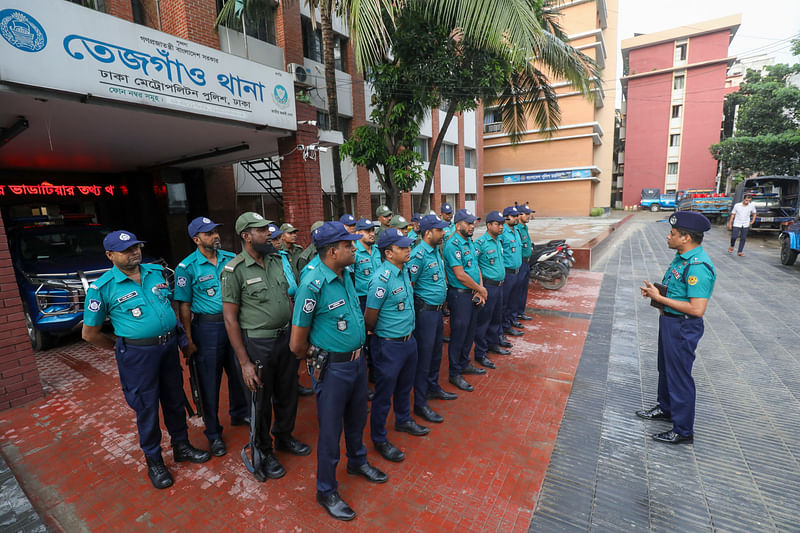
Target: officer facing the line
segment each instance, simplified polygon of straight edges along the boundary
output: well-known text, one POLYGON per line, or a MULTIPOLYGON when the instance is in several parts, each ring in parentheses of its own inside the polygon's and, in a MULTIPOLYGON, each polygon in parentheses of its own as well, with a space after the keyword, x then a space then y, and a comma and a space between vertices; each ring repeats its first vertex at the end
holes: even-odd
POLYGON ((505 276, 503 249, 498 237, 502 231, 504 219, 498 211, 491 211, 486 218, 487 232, 476 240, 475 244, 478 252, 478 261, 483 278, 483 282, 488 294, 485 305, 479 311, 476 325, 474 358, 477 363, 487 368, 496 368, 495 364, 487 357, 487 350, 502 355, 507 355, 511 353, 499 346, 502 323, 503 297, 503 287, 505 276))
POLYGON ((260 416, 262 420, 260 440, 265 459, 262 473, 266 477, 276 479, 285 475, 285 470, 272 453, 272 439, 270 435, 273 407, 275 412, 275 422, 271 432, 275 437, 275 448, 296 455, 309 455, 310 447, 298 441, 291 434, 294 428, 298 400, 297 379, 298 362, 289 350, 289 325, 292 313, 292 305, 288 296, 288 284, 284 275, 281 259, 270 239, 270 227, 278 229, 258 213, 246 212, 238 217, 234 227, 242 242, 243 250, 225 266, 221 276, 223 311, 226 329, 240 366, 245 384, 253 394, 259 386, 263 386, 265 402, 260 416), (263 366, 261 380, 256 374, 256 364, 263 366))
POLYGON ((690 211, 679 211, 668 218, 672 228, 667 237, 668 247, 677 251, 661 282, 667 287, 666 295, 662 296, 656 286, 645 280, 645 286, 641 288, 641 295, 663 306, 659 321, 658 352, 658 404, 653 408, 635 412, 639 417, 650 420, 662 420, 673 423, 670 431, 653 434, 652 438, 657 441, 673 444, 693 441, 696 391, 694 381, 691 374, 697 345, 704 332, 703 316, 714 287, 716 276, 714 265, 701 246, 704 234, 711 226, 709 220, 702 214, 690 211))
POLYGON ((285 223, 280 226, 282 245, 281 249, 288 254, 289 261, 293 269, 297 270, 297 259, 304 249, 299 245, 297 243, 297 235, 298 229, 289 223, 285 223))
POLYGON ((375 234, 376 240, 381 232, 390 227, 390 222, 393 215, 392 210, 388 206, 384 205, 380 205, 376 210, 376 217, 380 224, 375 230, 375 234))
POLYGON ((222 312, 222 296, 220 288, 220 272, 236 254, 221 249, 221 240, 217 229, 220 225, 205 217, 197 217, 188 225, 188 233, 198 248, 179 263, 175 270, 175 301, 179 302, 179 315, 187 335, 188 345, 184 352, 185 357, 196 357, 203 403, 205 434, 209 441, 211 453, 216 456, 225 456, 226 447, 222 437, 222 427, 218 420, 219 393, 223 369, 228 377, 230 425, 248 425, 249 409, 240 373, 236 365, 235 357, 226 332, 222 312))
POLYGON ((164 421, 171 438, 175 462, 205 463, 211 456, 209 452, 194 448, 188 441, 182 374, 178 352, 176 328, 177 320, 170 301, 171 292, 163 274, 163 267, 155 264, 142 264, 142 241, 137 240, 135 235, 126 231, 113 231, 104 238, 103 246, 113 267, 90 285, 86 295, 82 336, 85 341, 102 349, 114 350, 121 384, 126 401, 136 414, 140 445, 145 455, 150 480, 155 488, 163 489, 173 485, 173 479, 163 461, 161 453, 161 433, 159 419, 159 403, 164 416, 164 421), (111 320, 116 340, 102 333, 101 328, 106 317, 111 320))
POLYGON ((454 211, 452 205, 448 203, 443 203, 440 209, 442 221, 443 220, 449 224, 444 231, 444 240, 447 241, 450 236, 455 232, 456 228, 455 222, 453 221, 454 215, 454 211))
POLYGON ((477 368, 470 364, 469 356, 474 340, 476 320, 478 315, 476 306, 484 305, 489 294, 483 284, 475 245, 471 238, 474 232, 474 226, 477 219, 471 212, 461 208, 455 215, 456 231, 446 243, 444 249, 444 258, 448 283, 447 303, 450 310, 449 381, 461 390, 471 391, 475 388, 463 378, 461 374, 485 374, 486 370, 477 368))
POLYGON ((393 403, 395 414, 395 430, 409 433, 415 436, 422 436, 429 433, 429 429, 416 423, 410 416, 410 392, 414 383, 417 359, 417 345, 412 333, 414 329, 414 314, 413 291, 405 265, 409 260, 411 240, 406 237, 396 228, 390 228, 381 233, 377 244, 385 258, 378 272, 370 280, 364 317, 367 330, 373 332, 370 353, 373 358, 376 383, 370 418, 371 437, 375 447, 383 457, 390 461, 401 462, 406 455, 387 440, 385 425, 390 407, 393 403))
POLYGON ((529 232, 528 223, 531 217, 533 211, 526 205, 517 206, 520 213, 516 227, 519 235, 519 240, 521 244, 521 251, 522 261, 519 274, 518 273, 519 287, 515 294, 517 295, 516 308, 516 318, 520 320, 532 320, 531 316, 525 314, 530 283, 530 259, 532 255, 532 241, 529 232))
POLYGON ((428 398, 451 400, 458 398, 456 394, 444 391, 438 383, 442 354, 443 319, 442 312, 447 293, 447 288, 444 270, 444 263, 438 248, 443 238, 443 230, 448 224, 435 215, 426 215, 420 222, 422 241, 412 251, 410 260, 407 267, 414 291, 414 305, 416 326, 414 334, 417 344, 417 364, 414 383, 414 413, 429 422, 441 423, 444 419, 428 405, 428 398))
POLYGON ((523 333, 512 328, 523 328, 522 324, 517 319, 517 301, 516 292, 519 286, 519 274, 522 262, 521 247, 516 226, 518 224, 519 212, 516 206, 509 206, 504 209, 503 214, 506 223, 499 238, 503 248, 503 254, 506 273, 503 288, 503 332, 507 335, 522 337, 523 333))
POLYGON ((311 233, 321 258, 320 266, 299 285, 292 320, 291 349, 301 360, 313 355, 312 365, 319 360, 316 356, 322 355, 327 358, 312 378, 313 386, 317 399, 317 411, 319 426, 317 454, 317 501, 334 517, 341 520, 352 520, 356 513, 339 497, 336 470, 340 456, 340 437, 344 429, 349 474, 362 476, 373 483, 384 483, 388 476, 367 462, 367 452, 362 439, 367 413, 367 383, 365 362, 359 351, 365 340, 365 324, 353 283, 345 267, 354 263, 354 249, 352 243, 359 235, 350 234, 339 222, 327 222, 311 233))

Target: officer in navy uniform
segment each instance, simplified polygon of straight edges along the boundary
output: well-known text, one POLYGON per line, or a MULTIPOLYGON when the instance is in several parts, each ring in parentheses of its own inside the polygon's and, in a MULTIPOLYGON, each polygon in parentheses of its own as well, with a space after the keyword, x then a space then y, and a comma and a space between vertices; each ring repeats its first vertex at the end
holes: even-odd
POLYGON ((218 416, 219 394, 223 369, 228 377, 230 425, 249 425, 249 408, 242 381, 226 331, 222 314, 222 301, 219 276, 224 267, 236 254, 220 249, 221 241, 217 228, 223 224, 217 224, 205 217, 196 217, 188 226, 188 233, 198 248, 179 263, 175 270, 175 283, 174 300, 179 302, 179 316, 186 332, 188 345, 184 352, 185 357, 196 357, 205 418, 205 434, 209 441, 211 453, 216 456, 225 456, 226 448, 218 416))
POLYGON ((311 233, 321 258, 320 265, 298 287, 292 322, 291 348, 298 358, 305 359, 318 348, 327 352, 328 363, 323 375, 312 380, 317 399, 319 430, 317 452, 317 501, 334 517, 341 520, 352 520, 356 513, 339 497, 336 470, 340 456, 340 437, 344 429, 349 474, 362 476, 373 483, 385 483, 387 475, 367 463, 367 451, 362 439, 367 415, 367 382, 365 361, 360 352, 365 340, 365 324, 353 283, 345 267, 354 263, 354 248, 352 243, 359 235, 350 234, 340 222, 327 222, 311 233))
POLYGON ((469 355, 473 345, 478 313, 477 307, 485 304, 488 293, 483 284, 477 256, 477 249, 472 239, 477 218, 468 209, 459 209, 454 217, 456 229, 444 246, 444 258, 448 283, 447 301, 450 312, 449 379, 450 383, 462 390, 473 391, 474 387, 463 378, 462 374, 485 374, 487 370, 477 368, 470 364, 469 355))
POLYGON ((272 479, 281 478, 286 472, 273 453, 273 440, 270 434, 273 407, 275 415, 272 433, 275 438, 275 449, 301 456, 310 454, 310 447, 293 437, 298 400, 297 379, 298 362, 289 350, 289 328, 292 312, 292 306, 280 256, 272 243, 270 230, 277 230, 276 226, 257 213, 245 212, 236 219, 235 229, 242 242, 243 251, 226 264, 221 275, 223 311, 226 329, 241 370, 245 385, 253 393, 262 385, 265 401, 259 415, 263 421, 260 434, 261 450, 265 457, 262 475, 272 479), (263 366, 261 378, 256 375, 256 363, 263 366))
POLYGON ((427 400, 431 398, 450 400, 456 399, 458 395, 443 390, 438 381, 442 355, 443 318, 442 309, 446 300, 447 290, 443 260, 438 248, 443 239, 443 230, 448 224, 435 215, 427 215, 420 220, 420 235, 422 240, 412 251, 407 267, 414 291, 414 306, 416 327, 413 333, 417 343, 418 358, 414 383, 414 413, 431 423, 441 423, 444 419, 429 406, 427 400))
POLYGON ((519 277, 522 261, 522 251, 518 233, 515 227, 518 223, 519 211, 515 205, 504 208, 503 215, 506 222, 498 239, 502 245, 506 272, 503 289, 503 333, 512 336, 523 336, 522 332, 512 328, 523 328, 522 324, 517 320, 517 291, 519 287, 519 277))
POLYGON ((534 319, 525 313, 530 285, 530 261, 532 254, 533 244, 529 232, 528 223, 533 212, 526 204, 516 206, 520 213, 518 219, 518 223, 516 227, 521 245, 521 250, 522 262, 518 276, 518 282, 516 312, 516 319, 529 321, 534 319))
POLYGON ((417 359, 417 343, 413 336, 415 320, 413 290, 405 264, 409 261, 411 240, 396 228, 388 228, 380 234, 377 245, 383 254, 385 259, 377 273, 370 280, 364 317, 367 331, 373 332, 370 352, 373 358, 376 381, 370 416, 371 437, 376 449, 387 460, 401 462, 406 455, 388 441, 385 426, 389 410, 393 404, 395 415, 395 429, 416 436, 429 434, 429 428, 419 425, 410 417, 410 392, 414 383, 417 359))
POLYGON ((702 247, 703 234, 711 228, 709 220, 700 213, 688 211, 678 211, 669 218, 672 228, 667 237, 668 247, 677 251, 661 282, 666 288, 666 295, 662 296, 656 286, 647 281, 640 291, 643 297, 649 298, 659 306, 663 306, 659 320, 658 357, 658 404, 653 408, 635 412, 639 417, 650 420, 672 421, 673 428, 669 431, 653 434, 652 438, 657 441, 675 444, 693 441, 696 391, 694 381, 691 374, 697 345, 704 332, 703 316, 714 288, 716 273, 713 263, 702 247))
POLYGON ((162 266, 154 264, 142 264, 142 244, 132 232, 115 231, 108 234, 102 242, 113 267, 89 286, 86 294, 82 338, 101 349, 114 349, 122 388, 127 403, 135 411, 140 445, 145 455, 149 478, 156 489, 163 489, 173 485, 173 479, 162 460, 159 404, 164 416, 164 421, 171 438, 175 461, 201 463, 209 461, 211 453, 193 447, 188 440, 182 372, 179 360, 176 329, 177 320, 170 301, 172 294, 164 275, 162 266), (101 328, 107 316, 113 326, 116 340, 102 333, 101 328))
POLYGON ((504 217, 497 211, 492 211, 487 215, 486 220, 487 231, 475 243, 478 253, 478 260, 483 279, 483 283, 488 293, 486 303, 478 313, 475 339, 474 358, 477 363, 486 368, 495 369, 496 365, 486 356, 488 351, 502 355, 510 355, 509 351, 499 347, 502 324, 503 302, 503 287, 505 275, 503 248, 498 238, 503 229, 504 217))

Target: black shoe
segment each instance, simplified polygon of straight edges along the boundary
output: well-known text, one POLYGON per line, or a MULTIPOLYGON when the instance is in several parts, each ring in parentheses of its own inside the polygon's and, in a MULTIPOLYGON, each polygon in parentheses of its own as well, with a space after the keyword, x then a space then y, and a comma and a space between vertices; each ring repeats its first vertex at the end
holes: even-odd
POLYGON ((174 458, 175 462, 181 462, 188 461, 194 463, 204 463, 211 459, 211 454, 207 451, 201 450, 194 447, 187 441, 174 442, 172 445, 174 458))
POLYGON ((520 320, 530 321, 534 318, 530 316, 525 314, 521 314, 516 317, 520 320))
POLYGON ((524 327, 519 321, 515 320, 514 320, 510 323, 512 327, 519 329, 524 329, 524 327))
MULTIPOLYGON (((488 351, 495 354, 502 355, 509 355, 512 353, 511 352, 498 345, 491 345, 488 347, 488 351)), ((506 343, 509 344, 511 343, 506 343)))
POLYGON ((450 341, 450 337, 448 336, 443 336, 442 339, 443 343, 449 343, 450 341))
POLYGON ((287 439, 275 438, 275 449, 293 454, 299 456, 305 456, 310 454, 311 450, 310 446, 299 441, 290 435, 287 439))
POLYGON ((504 334, 507 335, 518 337, 518 336, 522 336, 525 334, 521 331, 519 331, 512 329, 508 329, 504 330, 504 334))
POLYGON ((649 420, 658 420, 671 421, 671 416, 663 411, 657 404, 656 406, 650 409, 646 410, 639 410, 634 413, 641 418, 649 420))
POLYGON ((462 390, 470 392, 474 391, 474 387, 470 384, 461 376, 457 375, 458 376, 453 376, 449 377, 449 382, 458 388, 462 390))
POLYGON ((427 435, 431 430, 427 427, 419 425, 415 420, 411 419, 407 421, 400 423, 395 423, 395 430, 401 432, 405 432, 410 434, 414 436, 422 436, 427 435))
POLYGON ((501 347, 506 348, 512 348, 513 346, 513 344, 504 338, 497 344, 501 347))
POLYGON ((494 369, 496 368, 496 365, 487 357, 485 356, 481 358, 476 358, 476 362, 485 368, 494 369))
POLYGON ((310 396, 314 394, 313 389, 308 387, 303 386, 299 384, 298 384, 297 388, 299 397, 300 396, 310 396))
POLYGON ((367 479, 368 481, 379 484, 387 482, 388 477, 385 473, 374 467, 368 463, 364 463, 358 467, 352 467, 348 464, 346 468, 348 474, 355 475, 360 475, 367 479))
POLYGON ((375 442, 373 443, 376 450, 386 459, 393 462, 402 462, 405 458, 405 454, 400 450, 387 441, 382 442, 375 442))
POLYGON ((231 417, 231 426, 249 426, 251 421, 249 417, 241 417, 243 418, 235 417, 231 417))
POLYGON ((429 406, 425 405, 421 407, 414 406, 414 413, 422 418, 427 421, 433 423, 443 423, 443 417, 434 411, 429 406))
POLYGON ((210 441, 210 451, 212 455, 216 457, 220 457, 226 455, 227 449, 224 441, 220 438, 210 441))
POLYGON ((339 520, 345 521, 349 521, 355 518, 356 514, 340 497, 337 492, 326 495, 320 492, 317 492, 317 501, 331 516, 339 520))
POLYGON ((672 430, 665 432, 651 435, 654 440, 661 442, 673 444, 677 444, 685 442, 692 443, 693 441, 693 435, 686 436, 678 434, 672 430))
POLYGON ((375 394, 374 390, 368 390, 367 398, 370 402, 374 400, 375 394))
POLYGON ((428 400, 432 399, 449 400, 454 400, 458 398, 457 394, 446 391, 442 389, 437 390, 439 391, 432 392, 428 392, 426 396, 428 400))
POLYGON ((264 460, 261 466, 261 470, 265 476, 271 479, 278 479, 283 477, 286 473, 285 469, 279 462, 273 453, 269 452, 264 454, 264 460))
POLYGON ((166 467, 160 454, 158 457, 152 457, 146 456, 146 461, 148 469, 147 474, 154 488, 159 489, 164 489, 173 485, 174 481, 170 473, 166 467))
POLYGON ((486 373, 486 369, 480 369, 468 363, 467 365, 461 372, 462 375, 482 375, 486 373))

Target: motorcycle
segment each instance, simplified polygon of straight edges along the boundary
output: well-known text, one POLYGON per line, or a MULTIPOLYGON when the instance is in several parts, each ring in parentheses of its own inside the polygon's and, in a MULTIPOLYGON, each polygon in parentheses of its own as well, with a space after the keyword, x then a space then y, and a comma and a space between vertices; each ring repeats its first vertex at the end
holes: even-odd
POLYGON ((558 247, 558 253, 554 259, 566 267, 568 273, 575 262, 574 253, 570 245, 566 243, 566 240, 562 239, 552 240, 547 242, 544 246, 553 247, 558 247))
POLYGON ((569 274, 569 268, 559 259, 564 259, 568 264, 572 254, 565 252, 564 246, 558 245, 554 246, 548 243, 544 245, 534 245, 530 261, 530 278, 538 281, 545 289, 552 290, 557 290, 565 285, 569 274))

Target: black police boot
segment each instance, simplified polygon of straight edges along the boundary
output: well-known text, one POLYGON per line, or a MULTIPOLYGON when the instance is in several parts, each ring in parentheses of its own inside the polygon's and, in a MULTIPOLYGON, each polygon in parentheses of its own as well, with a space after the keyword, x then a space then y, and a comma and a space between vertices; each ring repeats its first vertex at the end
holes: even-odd
POLYGON ((429 391, 427 394, 427 399, 454 400, 458 398, 457 394, 446 391, 440 388, 439 390, 435 391, 429 391))
POLYGON ((216 457, 220 457, 226 455, 227 449, 224 441, 220 438, 209 441, 211 442, 209 446, 211 454, 216 457))
POLYGON ((498 343, 500 347, 507 348, 512 348, 513 344, 506 339, 505 336, 502 336, 500 342, 498 343))
POLYGON ((201 450, 194 447, 188 441, 180 441, 172 443, 174 458, 175 462, 181 462, 188 461, 194 463, 204 463, 211 459, 211 454, 207 451, 201 450))
POLYGON ((251 421, 249 417, 250 416, 248 416, 240 418, 238 417, 231 417, 231 425, 234 426, 249 426, 251 421))
POLYGON ((148 469, 148 476, 155 489, 164 489, 173 485, 174 481, 170 473, 166 467, 160 454, 156 457, 145 456, 148 469))
POLYGON ((336 491, 326 495, 318 491, 317 494, 317 501, 331 516, 339 520, 345 521, 349 521, 355 518, 356 514, 341 498, 336 491))
POLYGON ((395 423, 395 430, 401 432, 405 432, 410 434, 414 436, 422 436, 427 435, 431 430, 427 427, 419 425, 415 420, 411 419, 405 422, 395 423))
POLYGON ((426 406, 415 406, 413 412, 428 422, 437 423, 442 423, 444 419, 429 406, 425 405, 426 406))
POLYGON ((463 375, 482 375, 486 374, 486 369, 480 369, 468 363, 461 373, 463 375))
POLYGON ((449 382, 458 388, 462 390, 470 392, 474 390, 474 387, 470 384, 460 375, 459 375, 449 377, 449 382))
POLYGON ((264 460, 262 464, 262 471, 265 476, 271 479, 278 479, 282 477, 286 474, 286 471, 271 451, 264 454, 264 460))
POLYGON ((379 484, 387 482, 388 476, 383 472, 366 462, 358 467, 353 467, 349 464, 347 465, 346 470, 349 475, 358 475, 362 476, 371 482, 379 484))
POLYGON ((386 459, 393 462, 402 462, 405 458, 405 454, 389 442, 385 441, 383 442, 375 442, 373 443, 376 450, 386 459))
POLYGON ((517 319, 522 320, 529 321, 533 320, 533 317, 529 315, 523 313, 523 314, 518 315, 517 319))
POLYGON ((521 331, 520 331, 513 329, 510 328, 505 330, 502 332, 506 335, 515 336, 522 336, 525 334, 521 331))
POLYGON ((498 345, 489 345, 488 347, 488 351, 495 354, 502 355, 509 355, 512 353, 511 352, 498 345))
POLYGON ((524 329, 524 327, 518 320, 514 320, 511 322, 511 326, 518 329, 524 329))
POLYGON ((488 357, 484 356, 484 357, 477 358, 475 359, 477 363, 486 368, 493 369, 497 368, 496 367, 496 366, 488 357))
POLYGON ((275 449, 293 454, 299 456, 305 456, 310 454, 311 450, 310 446, 299 441, 290 435, 285 438, 275 438, 275 449))
POLYGON ((299 383, 297 387, 299 396, 309 396, 313 395, 313 389, 309 387, 306 387, 300 384, 299 383))

